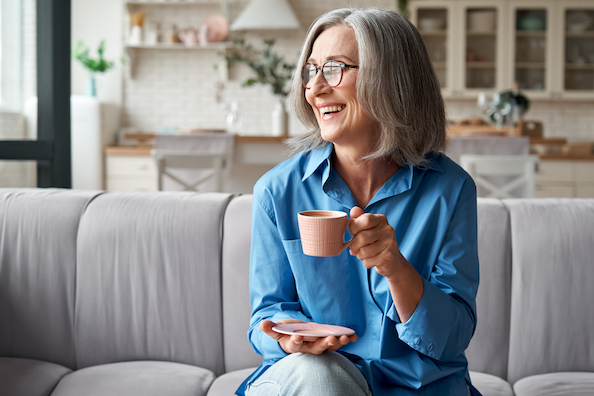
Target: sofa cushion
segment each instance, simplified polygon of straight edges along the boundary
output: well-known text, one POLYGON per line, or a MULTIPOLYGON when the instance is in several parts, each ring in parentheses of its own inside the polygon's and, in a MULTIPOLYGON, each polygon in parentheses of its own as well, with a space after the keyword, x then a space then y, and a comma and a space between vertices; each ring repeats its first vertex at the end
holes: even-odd
POLYGON ((225 374, 219 377, 214 381, 207 394, 207 396, 232 396, 245 379, 253 372, 258 368, 253 366, 252 368, 244 369, 231 372, 225 374))
POLYGON ((512 294, 510 340, 510 352, 508 381, 513 384, 520 379, 533 375, 568 371, 594 372, 594 318, 592 307, 594 299, 594 199, 534 199, 530 200, 503 200, 510 211, 512 238, 512 294))
POLYGON ((251 236, 252 195, 245 195, 234 198, 229 204, 225 214, 223 229, 224 233, 222 261, 224 344, 225 371, 228 372, 260 365, 262 357, 255 353, 247 337, 251 312, 249 293, 249 271, 251 236))
POLYGON ((494 375, 501 378, 507 378, 509 336, 510 317, 509 313, 510 305, 511 273, 511 243, 509 213, 500 200, 485 198, 478 198, 478 245, 480 269, 480 282, 476 301, 477 305, 477 328, 466 352, 470 370, 494 375))
POLYGON ((221 249, 223 212, 230 198, 229 194, 215 193, 158 192, 150 193, 110 192, 99 197, 89 205, 81 220, 78 240, 76 310, 76 355, 79 368, 123 361, 144 360, 172 361, 209 369, 218 375, 223 373, 221 282, 221 249))
POLYGON ((536 375, 521 379, 514 384, 514 389, 516 396, 592 396, 594 388, 594 373, 576 372, 560 372, 555 373, 536 375))
POLYGON ((214 379, 214 375, 211 371, 201 368, 177 363, 153 361, 138 361, 103 365, 82 369, 65 376, 60 382, 51 396, 153 396, 203 396, 214 379))
POLYGON ((101 192, 52 189, 0 189, 0 286, 0 356, 26 358, 52 362, 73 369, 75 365, 74 323, 76 239, 80 218, 87 204, 101 192))
POLYGON ((515 396, 511 385, 506 381, 496 376, 480 372, 470 371, 469 373, 473 386, 480 392, 482 396, 515 396))
POLYGON ((0 392, 2 395, 19 396, 49 396, 62 377, 72 371, 65 367, 52 363, 28 359, 0 357, 0 392))

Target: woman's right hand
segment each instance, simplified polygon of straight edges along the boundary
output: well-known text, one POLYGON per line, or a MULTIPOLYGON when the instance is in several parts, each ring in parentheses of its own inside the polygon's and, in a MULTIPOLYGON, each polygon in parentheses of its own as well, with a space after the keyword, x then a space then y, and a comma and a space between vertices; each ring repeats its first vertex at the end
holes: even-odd
POLYGON ((306 353, 318 355, 326 351, 335 351, 344 345, 357 340, 357 335, 348 336, 344 335, 337 338, 336 336, 321 337, 314 341, 304 341, 303 336, 297 335, 286 335, 278 333, 271 329, 278 324, 303 323, 303 321, 295 319, 284 319, 275 323, 269 320, 263 320, 260 324, 260 329, 266 334, 277 341, 283 350, 287 353, 306 353))

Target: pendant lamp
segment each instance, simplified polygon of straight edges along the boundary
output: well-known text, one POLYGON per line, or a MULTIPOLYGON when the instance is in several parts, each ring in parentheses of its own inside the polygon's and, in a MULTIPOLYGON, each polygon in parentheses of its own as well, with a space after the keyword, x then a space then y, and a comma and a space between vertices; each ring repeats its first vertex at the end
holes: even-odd
POLYGON ((279 30, 300 29, 300 24, 287 0, 252 0, 231 25, 229 29, 233 31, 242 30, 279 30))

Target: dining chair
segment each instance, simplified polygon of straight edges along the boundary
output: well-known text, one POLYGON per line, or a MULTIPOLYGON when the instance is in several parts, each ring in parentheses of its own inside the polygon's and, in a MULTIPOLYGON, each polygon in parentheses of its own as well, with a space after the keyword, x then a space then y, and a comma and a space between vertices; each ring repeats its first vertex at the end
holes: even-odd
POLYGON ((535 175, 536 169, 539 163, 539 157, 534 155, 485 155, 463 154, 460 157, 460 165, 466 170, 476 183, 478 196, 496 198, 502 199, 507 198, 530 198, 534 197, 535 185, 535 175))
POLYGON ((153 155, 157 165, 158 175, 158 187, 159 191, 163 191, 163 183, 165 176, 179 184, 186 191, 202 191, 201 188, 206 182, 214 178, 215 191, 219 192, 223 191, 223 170, 225 166, 225 153, 202 153, 193 151, 163 150, 153 150, 153 155), (193 180, 188 180, 180 176, 179 172, 175 174, 175 170, 182 170, 201 170, 198 174, 193 176, 193 180))

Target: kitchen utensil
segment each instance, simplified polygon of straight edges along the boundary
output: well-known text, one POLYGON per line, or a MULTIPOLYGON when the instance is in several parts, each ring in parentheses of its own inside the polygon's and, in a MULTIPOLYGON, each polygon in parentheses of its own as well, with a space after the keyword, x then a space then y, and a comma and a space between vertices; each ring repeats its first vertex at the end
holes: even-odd
POLYGON ((189 47, 195 46, 199 43, 199 39, 198 32, 196 29, 190 27, 180 30, 179 34, 178 34, 180 39, 183 44, 189 47))

